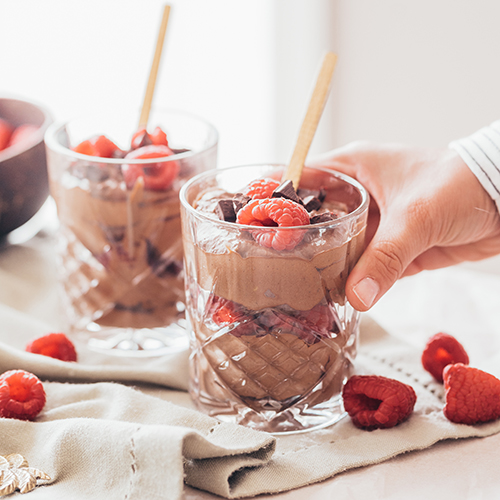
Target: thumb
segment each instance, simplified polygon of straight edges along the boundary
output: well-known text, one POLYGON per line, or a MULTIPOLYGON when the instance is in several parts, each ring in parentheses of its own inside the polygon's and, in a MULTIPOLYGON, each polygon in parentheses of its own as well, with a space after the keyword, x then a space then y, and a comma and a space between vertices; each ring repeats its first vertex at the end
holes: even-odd
POLYGON ((401 221, 392 221, 386 220, 385 224, 381 224, 374 236, 350 274, 346 284, 346 292, 348 300, 357 311, 365 311, 371 308, 392 286, 403 274, 408 265, 424 250, 423 242, 413 227, 411 233, 405 228, 396 232, 395 227, 401 227, 401 221))

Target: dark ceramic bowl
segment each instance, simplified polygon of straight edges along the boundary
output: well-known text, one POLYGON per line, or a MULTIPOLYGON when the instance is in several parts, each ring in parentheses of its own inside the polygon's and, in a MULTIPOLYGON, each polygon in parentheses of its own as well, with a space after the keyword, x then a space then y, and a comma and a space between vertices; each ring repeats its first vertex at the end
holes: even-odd
POLYGON ((0 117, 16 127, 23 124, 30 124, 36 126, 37 130, 24 140, 5 149, 0 152, 0 238, 27 222, 41 207, 48 197, 49 191, 44 139, 45 130, 52 121, 51 115, 40 106, 25 100, 0 97, 0 117))

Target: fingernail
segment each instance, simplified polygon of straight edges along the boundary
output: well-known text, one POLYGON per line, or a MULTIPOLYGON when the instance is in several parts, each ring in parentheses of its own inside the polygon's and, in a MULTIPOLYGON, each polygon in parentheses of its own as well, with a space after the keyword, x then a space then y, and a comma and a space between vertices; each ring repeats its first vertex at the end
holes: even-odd
POLYGON ((353 291, 357 298, 362 302, 365 307, 370 308, 373 304, 379 292, 380 288, 377 282, 373 278, 369 277, 365 277, 360 281, 353 287, 353 291))

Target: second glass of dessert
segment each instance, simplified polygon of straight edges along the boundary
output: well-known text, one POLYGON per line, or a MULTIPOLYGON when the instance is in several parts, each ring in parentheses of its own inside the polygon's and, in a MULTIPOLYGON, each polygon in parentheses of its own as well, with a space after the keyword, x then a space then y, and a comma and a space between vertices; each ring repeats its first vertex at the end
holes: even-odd
POLYGON ((297 191, 290 181, 280 182, 285 168, 280 165, 256 165, 217 170, 198 175, 185 184, 180 193, 185 259, 187 313, 190 324, 190 390, 194 401, 199 408, 220 419, 275 433, 300 432, 333 424, 343 416, 340 392, 351 372, 356 351, 360 315, 346 301, 345 286, 348 275, 363 251, 369 200, 366 190, 353 179, 330 170, 305 167, 297 191))
POLYGON ((94 348, 115 354, 138 355, 158 355, 187 347, 184 312, 183 258, 179 198, 179 189, 191 177, 216 166, 218 136, 216 130, 203 119, 183 112, 151 110, 148 127, 137 129, 139 113, 95 116, 52 126, 45 135, 51 193, 56 202, 60 224, 58 244, 60 279, 71 328, 74 334, 94 348))

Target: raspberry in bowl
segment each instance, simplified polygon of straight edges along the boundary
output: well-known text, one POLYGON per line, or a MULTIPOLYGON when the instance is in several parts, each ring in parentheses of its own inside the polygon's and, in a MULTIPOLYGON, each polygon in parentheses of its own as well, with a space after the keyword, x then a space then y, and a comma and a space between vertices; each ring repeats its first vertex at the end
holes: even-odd
POLYGON ((32 219, 46 201, 49 194, 49 188, 44 141, 44 133, 52 122, 51 113, 43 107, 27 100, 4 97, 0 97, 0 242, 16 229, 23 234, 21 241, 34 234, 41 229, 42 225, 39 221, 32 219), (32 225, 31 229, 26 227, 32 225))
POLYGON ((190 330, 190 392, 197 406, 214 417, 274 433, 300 432, 332 424, 342 417, 341 393, 344 384, 351 374, 358 336, 359 315, 345 299, 346 278, 363 251, 369 197, 364 188, 354 180, 333 171, 305 167, 297 192, 289 182, 280 182, 285 167, 279 165, 258 165, 228 168, 203 173, 188 181, 180 192, 186 280, 186 301, 190 330))
POLYGON ((140 356, 155 356, 187 348, 184 312, 183 258, 179 198, 179 189, 191 176, 216 166, 218 136, 216 130, 204 120, 184 112, 152 109, 148 127, 137 130, 138 117, 135 113, 77 119, 50 127, 45 137, 51 194, 56 202, 60 224, 58 235, 59 276, 68 315, 69 333, 92 348, 102 350, 109 354, 140 356))

